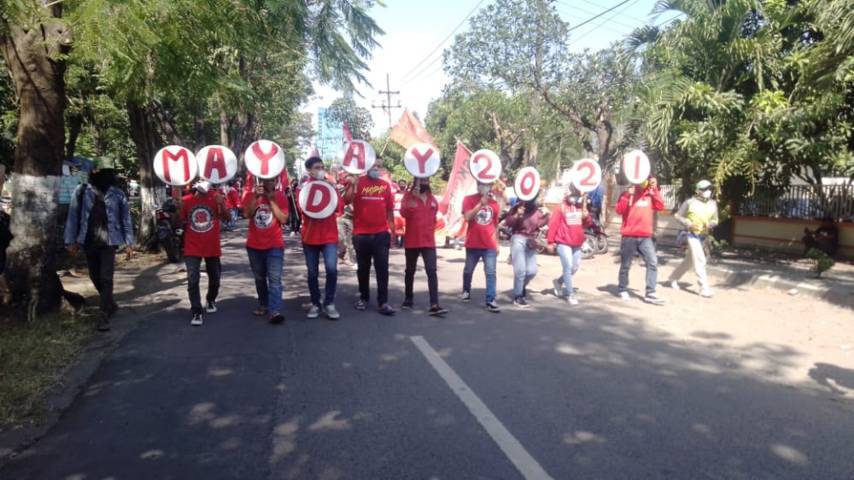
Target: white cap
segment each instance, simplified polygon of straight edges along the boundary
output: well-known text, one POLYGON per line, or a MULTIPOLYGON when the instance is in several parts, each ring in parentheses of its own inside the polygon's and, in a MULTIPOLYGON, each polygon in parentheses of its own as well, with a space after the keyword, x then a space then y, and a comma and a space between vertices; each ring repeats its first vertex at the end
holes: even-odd
POLYGON ((707 180, 700 180, 696 185, 696 190, 705 190, 711 188, 712 184, 707 180))
POLYGON ((203 194, 205 194, 209 192, 211 186, 209 182, 207 181, 200 181, 196 183, 195 187, 197 191, 203 194))

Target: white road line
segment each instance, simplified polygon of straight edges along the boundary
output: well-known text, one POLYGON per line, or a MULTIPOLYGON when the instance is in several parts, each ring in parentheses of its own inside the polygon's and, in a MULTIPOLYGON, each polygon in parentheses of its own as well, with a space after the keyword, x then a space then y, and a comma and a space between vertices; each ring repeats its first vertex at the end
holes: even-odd
POLYGON ((480 399, 436 352, 422 336, 411 336, 411 340, 441 377, 464 404, 526 480, 551 480, 552 478, 509 431, 480 399))

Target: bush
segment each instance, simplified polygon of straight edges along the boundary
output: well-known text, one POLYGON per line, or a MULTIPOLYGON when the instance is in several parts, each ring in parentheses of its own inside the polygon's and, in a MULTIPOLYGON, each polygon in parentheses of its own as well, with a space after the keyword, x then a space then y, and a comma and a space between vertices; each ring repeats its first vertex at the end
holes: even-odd
POLYGON ((824 252, 818 249, 812 248, 807 252, 806 257, 814 262, 813 268, 816 274, 816 278, 821 278, 822 273, 830 269, 836 262, 824 252))

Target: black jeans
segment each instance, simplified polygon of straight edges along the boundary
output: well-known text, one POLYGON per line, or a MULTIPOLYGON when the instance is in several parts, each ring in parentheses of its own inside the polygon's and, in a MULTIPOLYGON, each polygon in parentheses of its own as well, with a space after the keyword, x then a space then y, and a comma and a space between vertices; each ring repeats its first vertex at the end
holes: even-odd
POLYGON ((438 305, 437 255, 435 248, 407 248, 405 251, 405 260, 406 264, 405 273, 405 300, 409 301, 413 301, 413 286, 415 273, 419 255, 423 258, 424 267, 427 277, 430 302, 431 306, 438 305))
POLYGON ((112 246, 104 247, 84 247, 90 279, 98 292, 100 299, 100 310, 108 315, 112 313, 115 308, 115 304, 113 296, 113 280, 115 265, 116 247, 112 246))
POLYGON ((361 301, 369 302, 369 291, 370 271, 372 262, 376 273, 377 291, 377 302, 380 307, 388 302, 389 254, 391 235, 387 232, 382 233, 353 235, 353 239, 357 260, 357 275, 361 301))
MULTIPOLYGON (((192 314, 203 314, 203 308, 200 297, 200 270, 202 257, 189 256, 185 258, 188 280, 188 290, 192 314)), ((221 262, 219 257, 204 257, 208 279, 208 288, 206 299, 209 303, 216 300, 220 286, 221 270, 221 262)))

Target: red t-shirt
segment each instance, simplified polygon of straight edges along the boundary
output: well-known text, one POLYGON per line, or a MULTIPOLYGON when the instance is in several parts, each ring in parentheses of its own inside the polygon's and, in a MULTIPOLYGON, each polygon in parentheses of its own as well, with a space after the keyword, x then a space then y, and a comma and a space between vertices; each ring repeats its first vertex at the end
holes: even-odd
POLYGON ((187 195, 183 197, 183 206, 181 212, 181 219, 187 224, 184 233, 184 255, 192 257, 221 257, 220 228, 220 220, 217 213, 216 192, 210 191, 204 195, 187 195))
POLYGON ((406 248, 435 248, 435 238, 436 216, 439 207, 438 202, 432 194, 428 195, 426 202, 422 201, 419 196, 411 193, 406 193, 401 201, 401 215, 406 221, 406 227, 404 244, 406 248))
POLYGON ((560 206, 556 207, 551 216, 547 238, 548 244, 562 244, 574 247, 580 247, 584 242, 585 237, 584 230, 584 226, 589 223, 590 217, 583 215, 583 210, 573 205, 566 205, 565 203, 560 206))
POLYGON ((394 210, 394 200, 390 184, 382 179, 373 180, 366 176, 359 178, 353 200, 354 220, 353 234, 372 234, 389 232, 388 219, 388 213, 394 210))
MULTIPOLYGON (((339 194, 338 199, 338 207, 336 211, 328 217, 324 219, 314 219, 306 215, 300 210, 302 217, 301 237, 304 244, 311 245, 322 245, 338 243, 339 239, 337 222, 337 218, 343 211, 343 201, 339 194)), ((295 192, 297 200, 299 198, 300 188, 295 192)), ((316 180, 312 180, 304 184, 302 188, 309 183, 316 180)))
MULTIPOLYGON (((496 236, 499 214, 499 208, 498 203, 494 200, 490 200, 488 206, 482 206, 472 220, 467 222, 468 226, 468 230, 465 242, 465 248, 487 249, 498 250, 498 245, 496 236)), ((477 193, 464 197, 462 212, 468 212, 477 206, 481 202, 482 195, 477 193)))
MULTIPOLYGON (((247 247, 259 250, 267 250, 275 248, 283 248, 284 246, 282 227, 281 223, 277 220, 272 211, 269 200, 265 198, 259 198, 256 203, 255 211, 251 213, 249 221, 249 228, 247 240, 247 247)), ((288 204, 283 192, 279 191, 275 191, 273 196, 274 200, 281 210, 287 214, 288 210, 288 204)), ((254 191, 245 192, 240 204, 248 205, 254 195, 254 191)))

